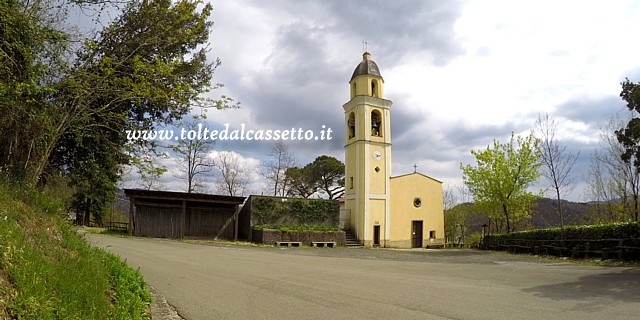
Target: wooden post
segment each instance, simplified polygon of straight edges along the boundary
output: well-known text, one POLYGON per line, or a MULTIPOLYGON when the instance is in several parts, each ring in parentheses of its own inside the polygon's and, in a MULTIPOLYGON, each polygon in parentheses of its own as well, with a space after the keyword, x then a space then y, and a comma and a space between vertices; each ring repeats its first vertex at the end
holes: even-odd
POLYGON ((128 232, 130 236, 132 236, 134 231, 134 223, 133 225, 134 220, 133 218, 135 205, 134 204, 135 201, 133 197, 130 198, 129 218, 128 232))
POLYGON ((180 239, 184 239, 185 229, 186 209, 186 200, 183 200, 182 203, 181 213, 180 224, 180 239))
POLYGON ((624 255, 623 240, 619 240, 618 245, 618 257, 620 261, 623 261, 624 259, 624 255))
POLYGON ((234 241, 237 241, 238 239, 238 222, 240 207, 240 205, 236 205, 236 208, 234 214, 234 241))

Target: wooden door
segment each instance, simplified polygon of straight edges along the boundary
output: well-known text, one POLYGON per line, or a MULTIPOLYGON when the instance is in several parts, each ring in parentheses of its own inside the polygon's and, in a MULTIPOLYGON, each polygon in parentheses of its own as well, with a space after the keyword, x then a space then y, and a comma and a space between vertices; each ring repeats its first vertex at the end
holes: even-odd
POLYGON ((378 225, 374 225, 373 240, 373 245, 375 246, 379 246, 380 244, 380 226, 378 225))
POLYGON ((422 247, 423 235, 423 221, 412 221, 412 248, 418 248, 422 247))

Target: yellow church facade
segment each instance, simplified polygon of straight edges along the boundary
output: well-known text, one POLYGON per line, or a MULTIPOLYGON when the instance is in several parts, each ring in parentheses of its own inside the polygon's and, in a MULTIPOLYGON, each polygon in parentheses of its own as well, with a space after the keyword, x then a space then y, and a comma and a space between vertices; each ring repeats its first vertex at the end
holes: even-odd
POLYGON ((349 229, 364 246, 369 247, 415 248, 426 247, 438 247, 444 245, 444 220, 441 182, 417 172, 395 177, 391 176, 392 162, 390 128, 390 114, 392 102, 384 98, 384 81, 376 64, 372 61, 369 53, 365 52, 362 61, 355 69, 350 82, 350 100, 343 105, 345 116, 345 188, 344 205, 345 227, 349 229))

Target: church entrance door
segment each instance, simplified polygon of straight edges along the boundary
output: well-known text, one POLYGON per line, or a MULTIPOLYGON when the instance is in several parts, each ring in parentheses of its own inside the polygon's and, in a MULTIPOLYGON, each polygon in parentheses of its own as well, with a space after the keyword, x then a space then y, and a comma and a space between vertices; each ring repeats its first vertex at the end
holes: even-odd
POLYGON ((418 248, 422 247, 423 235, 423 221, 412 221, 412 248, 418 248))

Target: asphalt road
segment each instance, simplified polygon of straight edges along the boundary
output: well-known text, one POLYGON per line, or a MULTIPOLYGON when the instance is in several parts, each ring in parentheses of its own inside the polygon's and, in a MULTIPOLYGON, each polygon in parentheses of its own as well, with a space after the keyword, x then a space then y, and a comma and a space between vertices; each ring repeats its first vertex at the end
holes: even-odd
POLYGON ((608 319, 640 319, 640 269, 582 266, 566 263, 554 263, 533 257, 465 250, 405 251, 366 249, 293 248, 289 249, 228 246, 212 246, 157 239, 125 238, 100 235, 86 235, 91 242, 125 258, 129 265, 140 270, 148 282, 186 319, 608 319))

